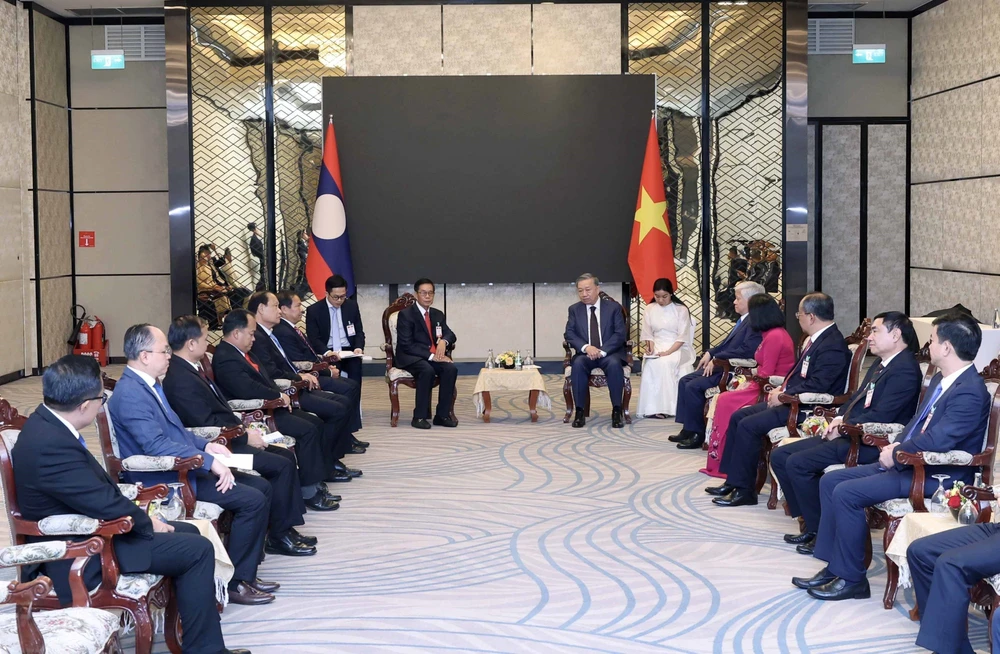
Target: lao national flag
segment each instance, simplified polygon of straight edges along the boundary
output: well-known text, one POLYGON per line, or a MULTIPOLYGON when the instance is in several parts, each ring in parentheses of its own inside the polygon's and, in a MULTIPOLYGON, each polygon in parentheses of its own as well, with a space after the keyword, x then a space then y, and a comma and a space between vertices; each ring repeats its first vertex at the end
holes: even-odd
POLYGON ((346 219, 342 181, 332 116, 324 140, 324 150, 312 223, 306 267, 306 275, 310 288, 317 299, 322 298, 326 295, 325 285, 328 278, 334 274, 339 274, 347 280, 347 295, 355 295, 355 286, 346 219))

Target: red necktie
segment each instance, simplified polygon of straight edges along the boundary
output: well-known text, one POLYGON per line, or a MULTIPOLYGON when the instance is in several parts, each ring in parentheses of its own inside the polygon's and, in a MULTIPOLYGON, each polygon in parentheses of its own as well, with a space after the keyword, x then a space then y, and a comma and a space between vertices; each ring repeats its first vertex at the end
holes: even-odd
POLYGON ((256 363, 252 361, 249 355, 249 353, 244 353, 245 358, 249 364, 253 367, 255 371, 259 373, 260 371, 259 367, 256 363))
POLYGON ((424 312, 425 323, 431 343, 430 348, 430 354, 436 354, 436 349, 434 335, 431 328, 431 322, 429 314, 429 310, 424 312))

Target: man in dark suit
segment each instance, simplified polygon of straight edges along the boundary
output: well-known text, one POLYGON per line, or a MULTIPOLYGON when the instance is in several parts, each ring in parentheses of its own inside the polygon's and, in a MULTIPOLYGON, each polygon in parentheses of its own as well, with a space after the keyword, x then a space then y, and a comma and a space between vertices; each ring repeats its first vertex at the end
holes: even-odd
POLYGON ((316 415, 328 423, 338 436, 326 444, 331 446, 343 439, 346 443, 343 450, 337 450, 334 454, 341 456, 345 453, 364 453, 365 449, 352 434, 361 428, 360 413, 360 384, 351 380, 331 379, 327 381, 337 384, 338 393, 322 390, 317 373, 300 372, 293 360, 283 348, 273 330, 281 321, 276 294, 265 291, 251 297, 247 304, 248 311, 253 312, 257 325, 252 351, 272 379, 282 379, 292 382, 306 381, 308 388, 299 390, 299 403, 303 409, 316 415))
POLYGON ((591 371, 598 367, 604 371, 612 405, 612 426, 618 428, 624 427, 622 404, 624 385, 624 368, 625 344, 628 338, 620 304, 612 300, 604 301, 600 298, 600 280, 588 272, 576 279, 579 302, 569 306, 567 325, 564 338, 576 352, 571 364, 571 381, 575 406, 575 418, 572 425, 575 429, 585 426, 584 403, 589 392, 588 385, 591 371))
MULTIPOLYGON (((130 516, 134 525, 128 533, 113 537, 114 550, 121 572, 127 574, 152 573, 172 578, 184 633, 184 652, 189 653, 217 654, 230 652, 248 654, 248 650, 229 650, 225 648, 216 603, 214 577, 214 550, 210 542, 199 534, 194 526, 180 522, 168 523, 147 516, 146 512, 122 495, 116 483, 89 452, 80 431, 92 424, 102 405, 104 395, 99 366, 93 358, 69 354, 48 367, 42 377, 43 403, 28 419, 11 454, 17 494, 24 518, 33 521, 56 515, 79 514, 108 521, 130 516)), ((68 577, 72 560, 22 567, 23 579, 28 580, 42 574, 50 578, 61 603, 66 606, 71 601, 68 577)), ((84 569, 84 581, 91 590, 101 581, 100 557, 91 557, 84 569)), ((32 542, 52 540, 51 536, 29 537, 32 542)), ((83 535, 72 540, 83 540, 89 536, 83 535)))
POLYGON ((762 335, 750 328, 748 318, 748 302, 751 296, 766 293, 759 283, 743 281, 737 284, 735 290, 734 308, 739 317, 733 329, 719 345, 706 351, 699 362, 697 369, 679 380, 677 405, 675 421, 682 425, 681 433, 667 438, 673 442, 677 442, 680 449, 700 449, 705 440, 705 392, 710 388, 718 386, 722 377, 722 372, 714 367, 713 359, 753 359, 757 348, 761 344, 762 335))
MULTIPOLYGON (((256 320, 246 309, 236 309, 229 313, 223 323, 223 340, 216 348, 212 362, 216 383, 227 398, 246 400, 282 400, 286 407, 290 407, 290 397, 280 390, 268 373, 266 368, 251 352, 256 332, 256 320)), ((336 427, 304 409, 275 410, 274 419, 279 431, 295 438, 300 480, 303 490, 303 497, 307 500, 322 488, 319 484, 325 480, 332 482, 349 482, 352 478, 334 450, 343 451, 344 444, 340 442, 336 427), (323 442, 328 439, 335 441, 331 446, 323 442)))
MULTIPOLYGON (((862 599, 871 595, 864 565, 865 541, 870 538, 865 509, 886 500, 908 497, 913 477, 912 467, 899 463, 895 452, 947 452, 959 449, 973 456, 982 451, 990 412, 991 398, 983 380, 973 366, 982 338, 979 326, 972 317, 957 313, 948 313, 934 320, 930 344, 931 361, 939 370, 932 380, 918 409, 896 441, 883 449, 877 463, 834 471, 824 476, 820 482, 821 516, 814 556, 828 564, 811 578, 793 578, 793 584, 808 591, 812 597, 825 600, 862 599)), ((947 473, 952 481, 972 482, 975 468, 942 465, 926 467, 925 495, 930 496, 937 486, 932 476, 947 473)))
MULTIPOLYGON (((359 306, 355 300, 347 296, 347 282, 341 275, 333 275, 325 281, 326 298, 311 305, 306 312, 306 330, 308 337, 308 343, 315 354, 321 356, 327 352, 351 351, 359 355, 363 355, 365 344, 365 335, 359 306)), ((338 366, 348 378, 361 382, 362 372, 362 361, 360 357, 341 360, 338 366)))
MULTIPOLYGON (((260 477, 241 475, 238 484, 229 468, 215 456, 227 456, 230 452, 225 446, 207 442, 188 431, 170 405, 158 380, 167 370, 171 353, 166 337, 160 329, 147 324, 138 324, 125 330, 124 351, 128 364, 108 404, 109 416, 115 430, 122 459, 134 455, 186 457, 201 456, 204 461, 203 468, 189 473, 188 480, 197 499, 216 504, 233 513, 233 523, 227 549, 235 569, 229 588, 230 600, 238 604, 264 604, 274 600, 274 596, 262 588, 278 588, 273 583, 260 580, 256 574, 266 534, 271 490, 270 485, 260 477)), ((131 483, 153 484, 177 482, 177 472, 124 472, 124 478, 131 483)))
POLYGON ((455 387, 457 379, 457 368, 448 353, 455 345, 457 337, 446 323, 444 313, 432 307, 435 294, 435 285, 430 279, 420 278, 414 285, 416 303, 398 313, 394 352, 396 365, 412 373, 416 382, 415 405, 411 426, 421 429, 431 429, 430 408, 433 383, 435 378, 439 378, 439 394, 433 424, 451 428, 457 427, 457 420, 451 417, 455 396, 455 387))
MULTIPOLYGON (((168 370, 162 383, 167 399, 186 427, 238 427, 243 423, 229 407, 222 393, 201 368, 201 360, 207 349, 207 325, 196 316, 180 316, 172 322, 168 332, 168 341, 173 351, 168 370)), ((299 487, 295 455, 286 448, 266 444, 258 428, 250 427, 245 433, 230 442, 229 447, 233 452, 253 455, 253 468, 271 484, 271 495, 268 539, 264 548, 270 553, 297 556, 314 555, 316 540, 297 533, 295 526, 304 524, 305 505, 299 487)), ((334 510, 338 505, 327 507, 323 497, 312 499, 313 505, 319 500, 318 510, 334 510)))
MULTIPOLYGON (((846 404, 841 407, 823 435, 799 440, 772 450, 770 461, 772 470, 784 493, 792 517, 802 517, 805 527, 803 533, 785 535, 785 542, 797 545, 800 553, 811 554, 820 518, 819 483, 826 467, 845 463, 850 447, 850 439, 839 437, 839 426, 844 423, 855 425, 866 423, 906 423, 914 415, 919 395, 922 375, 914 354, 919 348, 918 338, 908 317, 901 312, 888 312, 875 316, 868 340, 870 352, 882 360, 870 367, 858 389, 846 404)), ((876 447, 861 444, 857 464, 865 465, 876 462, 880 453, 876 447)))
POLYGON ((757 467, 763 439, 770 430, 787 424, 790 408, 778 400, 781 394, 815 393, 837 395, 845 393, 851 360, 851 353, 834 321, 834 304, 832 298, 822 293, 809 293, 801 300, 797 314, 800 326, 808 338, 795 366, 779 387, 771 391, 766 401, 734 412, 729 423, 727 440, 719 469, 727 475, 727 481, 720 486, 706 488, 706 492, 716 496, 712 502, 720 506, 757 505, 755 485, 757 467))
POLYGON ((247 225, 248 233, 246 236, 246 242, 250 257, 250 267, 251 277, 255 276, 258 278, 255 283, 255 291, 262 291, 266 286, 267 273, 266 269, 264 243, 261 239, 255 223, 250 223, 247 225))
MULTIPOLYGON (((933 652, 967 654, 975 653, 968 636, 968 614, 971 587, 979 581, 1000 573, 1000 523, 984 523, 961 527, 921 538, 911 543, 907 550, 907 559, 913 582, 917 605, 921 616, 921 622, 916 644, 933 652)), ((1000 645, 1000 620, 993 618, 991 639, 994 650, 1000 645)))

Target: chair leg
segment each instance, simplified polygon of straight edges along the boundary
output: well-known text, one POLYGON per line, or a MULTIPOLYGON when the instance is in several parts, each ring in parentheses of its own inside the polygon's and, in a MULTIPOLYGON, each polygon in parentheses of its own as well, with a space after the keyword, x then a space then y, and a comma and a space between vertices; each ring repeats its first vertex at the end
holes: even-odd
MULTIPOLYGON (((776 480, 770 470, 768 472, 768 479, 770 486, 769 499, 768 497, 767 508, 770 510, 776 510, 778 499, 778 491, 777 493, 778 486, 776 480)), ((787 509, 787 504, 785 508, 787 509)))
POLYGON ((570 422, 574 407, 572 392, 572 387, 570 379, 566 378, 564 381, 563 390, 564 397, 566 404, 566 409, 563 422, 568 423, 570 422))
POLYGON ((624 381, 623 400, 622 405, 625 423, 630 424, 633 422, 630 414, 630 403, 632 392, 632 388, 630 378, 626 377, 624 381))
POLYGON ((589 386, 588 388, 587 395, 585 400, 584 407, 584 411, 585 417, 590 418, 591 412, 591 396, 589 390, 589 386))
POLYGON ((136 654, 152 654, 153 629, 148 606, 141 604, 137 606, 129 609, 134 621, 135 637, 135 650, 136 654))
MULTIPOLYGON (((891 610, 893 607, 897 590, 899 575, 899 570, 897 565, 886 555, 886 572, 887 578, 885 591, 883 599, 883 605, 886 610, 891 610)), ((883 537, 884 550, 887 550, 901 521, 901 519, 891 518, 885 530, 883 537)))
POLYGON ((770 474, 769 466, 770 452, 773 445, 767 435, 762 437, 762 444, 760 456, 758 463, 757 474, 755 485, 755 491, 759 494, 768 478, 770 474))
POLYGON ((398 382, 392 381, 389 385, 389 394, 391 409, 391 427, 397 427, 398 423, 400 409, 398 395, 398 382))
POLYGON ((169 651, 173 654, 182 654, 182 627, 177 606, 176 594, 171 591, 165 610, 164 628, 165 640, 169 651))
POLYGON ((124 654, 120 643, 118 632, 114 632, 108 642, 103 651, 107 654, 124 654))

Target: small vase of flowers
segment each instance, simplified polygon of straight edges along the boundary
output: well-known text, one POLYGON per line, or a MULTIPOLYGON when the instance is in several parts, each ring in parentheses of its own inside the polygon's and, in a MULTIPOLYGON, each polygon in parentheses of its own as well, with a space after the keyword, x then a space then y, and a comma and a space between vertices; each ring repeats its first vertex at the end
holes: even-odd
POLYGON ((500 368, 507 369, 514 369, 516 354, 512 351, 505 351, 495 357, 495 362, 500 368))
POLYGON ((960 492, 965 483, 961 481, 958 481, 953 484, 953 487, 945 492, 946 501, 952 515, 957 521, 959 513, 964 504, 968 501, 960 492))

